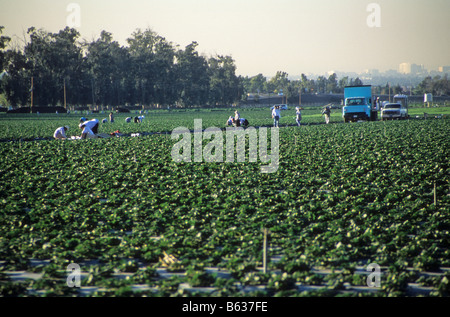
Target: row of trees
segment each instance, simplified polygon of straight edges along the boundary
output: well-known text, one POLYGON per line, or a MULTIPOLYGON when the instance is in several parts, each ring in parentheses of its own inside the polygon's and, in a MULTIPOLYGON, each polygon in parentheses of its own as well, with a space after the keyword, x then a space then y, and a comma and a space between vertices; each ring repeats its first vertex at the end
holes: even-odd
POLYGON ((414 94, 420 94, 431 93, 438 96, 446 95, 450 95, 450 82, 447 74, 443 76, 438 75, 434 77, 428 76, 413 90, 414 94))
MULTIPOLYGON (((121 46, 110 33, 103 31, 98 39, 91 42, 81 40, 78 30, 67 28, 54 34, 41 29, 30 28, 27 33, 28 37, 22 48, 7 48, 11 38, 0 36, 0 94, 13 106, 33 104, 42 106, 51 105, 67 105, 85 106, 89 104, 114 107, 128 105, 159 105, 166 106, 179 105, 184 106, 227 105, 246 99, 248 93, 283 93, 288 103, 296 103, 300 94, 343 93, 346 86, 359 85, 364 83, 358 78, 343 77, 339 79, 336 74, 309 79, 303 73, 299 80, 290 80, 286 72, 279 71, 270 80, 261 74, 251 77, 237 76, 234 60, 229 56, 220 56, 206 57, 197 53, 197 43, 193 42, 182 49, 167 40, 151 30, 136 30, 127 41, 127 46, 121 46)), ((450 85, 447 76, 433 78, 427 76, 421 84, 414 88, 413 93, 420 94, 431 92, 435 95, 450 94, 450 85)), ((373 87, 376 94, 401 93, 405 91, 398 85, 391 85, 373 87)), ((0 25, 0 35, 3 29, 0 25)))
MULTIPOLYGON (((252 77, 245 77, 243 80, 244 90, 252 93, 282 92, 289 102, 295 103, 298 99, 299 93, 306 94, 316 93, 323 94, 343 94, 346 86, 362 85, 364 83, 357 77, 356 79, 345 77, 338 79, 335 73, 328 77, 320 76, 316 79, 309 79, 302 73, 301 79, 292 81, 288 79, 288 74, 284 72, 276 72, 278 73, 268 81, 262 74, 252 77)), ((392 95, 404 93, 418 95, 422 95, 426 93, 431 93, 436 96, 450 95, 450 82, 447 75, 442 76, 426 77, 417 87, 403 87, 398 84, 392 85, 388 83, 384 85, 373 86, 373 92, 378 95, 392 95)))
POLYGON ((281 93, 284 95, 288 102, 294 102, 297 100, 300 93, 305 94, 317 94, 343 93, 346 86, 362 85, 364 83, 358 78, 354 79, 348 77, 344 77, 338 80, 337 75, 334 73, 327 78, 324 76, 320 76, 316 79, 308 79, 306 75, 302 74, 300 80, 289 80, 286 72, 278 71, 275 76, 268 80, 261 74, 253 77, 245 77, 243 80, 244 90, 249 92, 258 93, 268 93, 266 92, 281 93))
POLYGON ((30 104, 32 95, 34 105, 86 105, 90 104, 107 106, 134 105, 212 105, 233 103, 243 95, 242 81, 235 74, 236 67, 231 56, 216 56, 207 58, 196 51, 197 43, 193 42, 182 50, 151 30, 136 30, 127 41, 128 47, 120 46, 107 31, 103 31, 98 39, 91 42, 81 41, 79 32, 74 29, 66 28, 57 33, 50 33, 40 29, 31 28, 27 31, 29 39, 22 49, 13 49, 5 50, 10 39, 2 36, 0 50, 0 64, 2 71, 2 91, 12 106, 30 104))

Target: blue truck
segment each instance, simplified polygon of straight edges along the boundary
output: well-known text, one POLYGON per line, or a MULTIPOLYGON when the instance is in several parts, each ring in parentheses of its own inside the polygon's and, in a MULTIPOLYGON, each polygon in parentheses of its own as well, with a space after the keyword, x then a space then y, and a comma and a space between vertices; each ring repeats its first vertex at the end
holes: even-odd
POLYGON ((344 97, 345 101, 343 109, 343 114, 344 122, 358 121, 361 120, 372 121, 376 121, 378 117, 378 112, 373 106, 372 93, 372 89, 371 85, 363 85, 359 86, 348 86, 344 88, 344 97))

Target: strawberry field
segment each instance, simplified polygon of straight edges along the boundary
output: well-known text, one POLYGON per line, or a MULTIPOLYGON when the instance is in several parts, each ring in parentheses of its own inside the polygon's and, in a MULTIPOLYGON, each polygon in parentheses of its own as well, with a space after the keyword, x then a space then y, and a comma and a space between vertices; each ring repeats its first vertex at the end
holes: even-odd
MULTIPOLYGON (((181 125, 193 129, 194 119, 203 118, 203 128, 214 126, 223 128, 230 112, 198 111, 148 113, 142 124, 125 123, 125 115, 119 115, 114 124, 101 124, 100 132, 110 133, 118 129, 125 134, 141 133, 141 137, 129 137, 76 141, 55 141, 50 139, 56 127, 68 124, 71 128, 68 135, 80 135, 77 126, 79 115, 19 115, 0 118, 0 158, 0 294, 4 296, 342 296, 448 296, 450 291, 449 138, 450 122, 448 118, 342 124, 339 114, 333 114, 332 124, 326 125, 316 111, 305 111, 303 127, 295 127, 292 112, 283 117, 280 132, 280 166, 274 174, 260 174, 261 163, 174 163, 170 152, 175 142, 168 132, 181 125), (66 267, 75 262, 81 267, 81 288, 68 287, 66 267), (368 287, 369 264, 377 264, 381 270, 379 287, 368 287), (264 228, 267 229, 267 267, 263 269, 264 228)), ((252 109, 240 112, 253 125, 271 125, 270 112, 252 109)))

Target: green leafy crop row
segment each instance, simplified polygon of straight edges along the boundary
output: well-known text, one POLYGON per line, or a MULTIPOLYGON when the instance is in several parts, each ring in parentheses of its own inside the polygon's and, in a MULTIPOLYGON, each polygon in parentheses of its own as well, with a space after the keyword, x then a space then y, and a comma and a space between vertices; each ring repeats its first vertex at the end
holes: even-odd
MULTIPOLYGON (((346 283, 363 286, 366 281, 353 273, 355 267, 374 262, 389 269, 382 279, 383 294, 405 294, 405 284, 415 282, 433 284, 443 294, 449 290, 443 278, 431 281, 416 274, 450 266, 450 228, 448 182, 449 119, 318 125, 280 128, 280 166, 276 174, 260 174, 260 163, 174 163, 171 158, 171 149, 175 142, 168 135, 67 142, 51 141, 3 143, 0 149, 0 258, 4 270, 34 270, 29 259, 50 260, 51 266, 46 270, 64 271, 68 263, 95 260, 96 264, 83 269, 92 275, 82 283, 121 290, 129 295, 130 285, 123 281, 114 282, 107 278, 112 271, 133 272, 132 282, 157 287, 163 296, 176 293, 183 282, 225 290, 223 296, 240 293, 227 280, 205 274, 205 267, 217 267, 230 272, 232 281, 248 285, 263 284, 281 294, 293 295, 296 282, 305 285, 325 284, 330 289, 339 288, 346 283), (168 269, 187 273, 182 277, 173 277, 162 284, 155 279, 155 271, 165 253, 173 255, 179 261, 168 269), (269 255, 280 259, 269 263, 269 272, 280 271, 276 276, 261 274, 263 237, 260 228, 269 228, 269 255), (324 278, 314 273, 313 266, 348 272, 324 278), (148 269, 139 271, 137 262, 148 269)), ((0 280, 4 290, 15 291, 0 280)), ((34 283, 32 287, 40 289, 48 286, 34 283)))

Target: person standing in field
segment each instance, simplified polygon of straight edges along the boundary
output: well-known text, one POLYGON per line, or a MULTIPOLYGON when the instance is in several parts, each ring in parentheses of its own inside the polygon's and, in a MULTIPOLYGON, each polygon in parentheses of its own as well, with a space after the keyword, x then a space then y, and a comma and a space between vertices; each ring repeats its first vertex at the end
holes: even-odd
POLYGON ((235 120, 235 121, 239 121, 240 119, 240 114, 236 109, 235 114, 235 118, 234 116, 235 120))
POLYGON ((67 139, 67 137, 65 133, 69 130, 69 127, 67 126, 63 126, 65 127, 59 127, 59 128, 55 130, 53 137, 56 139, 63 140, 67 139))
POLYGON ((114 117, 113 112, 110 112, 109 117, 110 123, 114 123, 114 117))
POLYGON ((325 120, 326 124, 329 124, 330 120, 330 118, 331 110, 329 106, 326 106, 324 110, 322 112, 322 117, 323 115, 325 116, 325 120))
POLYGON ((274 127, 279 127, 279 121, 281 117, 281 113, 280 108, 279 106, 275 106, 272 111, 272 117, 274 120, 274 127))
POLYGON ((301 113, 301 109, 300 107, 296 107, 296 122, 299 127, 301 124, 302 117, 301 113))

